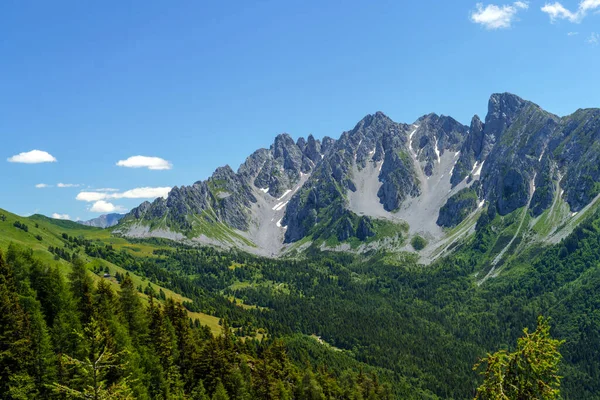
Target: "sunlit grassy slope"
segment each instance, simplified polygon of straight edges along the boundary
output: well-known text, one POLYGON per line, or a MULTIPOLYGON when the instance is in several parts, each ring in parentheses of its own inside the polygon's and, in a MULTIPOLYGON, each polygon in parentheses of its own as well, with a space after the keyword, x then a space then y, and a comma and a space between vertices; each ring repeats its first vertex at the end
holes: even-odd
MULTIPOLYGON (((0 249, 5 251, 11 243, 32 249, 36 257, 44 261, 57 264, 62 272, 67 275, 71 268, 69 263, 63 260, 55 260, 53 254, 48 251, 48 246, 63 247, 64 243, 61 237, 63 233, 76 237, 82 236, 89 240, 96 241, 103 244, 110 244, 117 250, 125 250, 134 256, 143 257, 152 257, 154 250, 165 246, 154 245, 145 243, 131 243, 123 238, 112 236, 109 230, 85 226, 71 221, 53 219, 40 215, 34 215, 30 217, 21 217, 4 210, 0 208, 0 249), (17 221, 27 226, 27 231, 14 226, 17 221)), ((218 317, 196 312, 189 312, 190 318, 199 319, 202 324, 209 326, 214 334, 221 334, 221 328, 218 317)), ((95 258, 82 253, 80 255, 90 267, 99 264, 103 266, 107 266, 112 277, 117 273, 126 274, 126 270, 107 261, 95 258)), ((162 289, 167 298, 172 298, 176 301, 181 302, 191 300, 166 288, 151 284, 157 292, 162 289)), ((141 285, 145 287, 148 283, 144 278, 129 272, 135 286, 141 285)), ((117 291, 119 286, 115 278, 107 278, 117 291)), ((104 278, 90 272, 94 279, 99 280, 104 278)), ((146 303, 148 299, 145 294, 139 294, 146 303)))

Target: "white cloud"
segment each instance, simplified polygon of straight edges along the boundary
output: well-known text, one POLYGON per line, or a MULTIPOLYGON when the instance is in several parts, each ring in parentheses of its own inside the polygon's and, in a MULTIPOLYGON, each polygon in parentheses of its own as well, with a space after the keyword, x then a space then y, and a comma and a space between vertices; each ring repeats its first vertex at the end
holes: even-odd
POLYGON ((8 162, 17 163, 35 164, 40 163, 52 162, 56 162, 57 160, 56 158, 47 152, 38 150, 34 150, 27 152, 23 152, 13 156, 7 159, 8 162))
POLYGON ((82 186, 80 184, 62 183, 58 183, 57 186, 59 188, 69 188, 78 187, 82 186))
POLYGON ((567 35, 570 36, 574 36, 579 35, 579 32, 568 32, 567 35))
POLYGON ((40 183, 35 185, 36 188, 47 188, 52 186, 44 183, 40 183))
POLYGON ((546 3, 541 9, 541 11, 548 14, 552 22, 561 19, 565 19, 574 23, 580 23, 586 16, 589 12, 600 8, 600 0, 582 0, 579 4, 577 10, 573 12, 563 6, 560 2, 546 3))
POLYGON ((587 42, 592 45, 598 45, 600 42, 600 34, 596 33, 597 32, 592 32, 590 36, 588 37, 587 42))
POLYGON ((151 157, 143 156, 137 155, 139 156, 132 156, 125 160, 121 160, 116 163, 117 166, 133 168, 147 168, 151 170, 168 170, 172 168, 172 164, 168 161, 158 157, 151 157))
POLYGON ((476 4, 476 11, 471 12, 471 21, 478 24, 482 25, 487 29, 491 30, 509 28, 515 20, 516 16, 519 11, 528 9, 528 3, 520 1, 516 1, 511 5, 505 5, 501 6, 490 4, 484 7, 483 3, 476 4))
POLYGON ((171 189, 170 187, 143 187, 139 188, 136 188, 122 192, 109 192, 87 191, 82 191, 76 196, 76 200, 90 202, 96 202, 100 200, 117 199, 127 198, 128 199, 151 199, 159 197, 164 197, 166 198, 171 189))
POLYGON ((98 200, 100 201, 96 201, 90 209, 91 212, 103 213, 120 212, 127 211, 121 206, 112 204, 112 203, 104 201, 105 200, 98 200))
POLYGON ((91 189, 92 191, 101 192, 118 192, 119 190, 120 189, 112 188, 99 188, 95 189, 91 189))
POLYGON ((98 192, 91 192, 83 191, 85 192, 81 192, 76 196, 76 200, 90 202, 94 202, 100 200, 106 199, 108 195, 106 193, 98 192))
POLYGON ((52 218, 56 219, 65 220, 69 220, 71 219, 69 215, 67 214, 52 213, 52 218))
POLYGON ((108 195, 108 198, 127 198, 132 199, 153 198, 162 197, 166 198, 171 189, 170 187, 144 187, 128 190, 122 193, 116 193, 108 195))

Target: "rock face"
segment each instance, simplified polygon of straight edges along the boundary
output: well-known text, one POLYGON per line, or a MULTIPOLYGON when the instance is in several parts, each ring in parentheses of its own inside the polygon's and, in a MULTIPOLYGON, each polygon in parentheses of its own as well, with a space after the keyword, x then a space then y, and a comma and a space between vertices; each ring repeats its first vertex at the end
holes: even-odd
POLYGON ((380 179, 386 182, 377 194, 383 204, 392 209, 397 208, 401 201, 410 194, 417 195, 419 191, 417 176, 407 148, 407 139, 408 125, 395 123, 382 112, 364 117, 351 131, 344 132, 338 141, 328 146, 327 156, 317 164, 315 170, 304 186, 293 196, 288 206, 283 222, 287 226, 285 242, 294 242, 320 229, 317 225, 322 221, 328 220, 338 225, 337 237, 341 241, 355 235, 355 229, 346 209, 346 190, 357 191, 353 178, 353 167, 360 169, 366 168, 368 162, 383 162, 380 179))
POLYGON ((77 221, 83 225, 101 228, 106 228, 114 226, 118 224, 119 220, 125 216, 125 214, 111 213, 113 214, 106 214, 96 218, 85 221, 77 221))
POLYGON ((478 202, 477 185, 472 186, 461 190, 448 199, 446 203, 440 210, 438 218, 436 222, 439 226, 450 228, 458 225, 472 212, 478 208, 478 202))
POLYGON ((451 177, 451 183, 453 187, 457 185, 469 175, 475 162, 481 162, 481 158, 482 152, 485 156, 489 153, 491 144, 488 140, 486 143, 486 150, 484 153, 484 124, 476 114, 471 121, 470 128, 463 144, 461 147, 459 158, 456 164, 451 177))
POLYGON ((600 109, 579 110, 572 115, 559 117, 543 110, 535 104, 507 92, 490 96, 484 122, 475 114, 468 127, 447 116, 428 113, 411 124, 395 122, 381 112, 366 116, 337 140, 325 136, 320 142, 311 135, 294 141, 289 134, 279 134, 269 149, 260 149, 249 156, 235 173, 229 166, 218 168, 209 179, 186 186, 173 188, 167 198, 143 203, 128 214, 118 226, 123 234, 157 235, 169 231, 208 244, 222 243, 231 239, 234 246, 244 242, 248 250, 258 252, 266 245, 270 254, 278 254, 285 246, 308 237, 312 240, 334 238, 340 242, 351 240, 369 241, 378 237, 381 218, 396 223, 407 222, 411 233, 425 236, 431 244, 444 236, 440 227, 454 227, 486 202, 490 209, 504 216, 526 205, 535 218, 552 207, 559 197, 566 201, 572 212, 580 211, 600 193, 600 109))
MULTIPOLYGON (((229 228, 243 232, 248 231, 253 224, 260 221, 253 221, 252 208, 261 203, 258 197, 263 196, 269 199, 277 199, 289 194, 302 180, 304 175, 309 174, 324 155, 321 151, 321 143, 310 135, 307 140, 301 138, 296 142, 287 134, 279 134, 270 149, 259 149, 249 156, 236 172, 227 166, 217 168, 211 177, 204 181, 199 181, 190 186, 173 187, 166 199, 158 198, 151 203, 145 202, 130 212, 123 221, 122 233, 126 235, 140 229, 131 229, 133 225, 143 224, 149 227, 143 234, 151 236, 154 229, 178 231, 190 238, 200 235, 210 237, 212 233, 211 225, 222 224, 225 231, 229 228)), ((331 147, 335 141, 329 139, 327 144, 331 147)), ((220 231, 219 236, 225 234, 220 231)))

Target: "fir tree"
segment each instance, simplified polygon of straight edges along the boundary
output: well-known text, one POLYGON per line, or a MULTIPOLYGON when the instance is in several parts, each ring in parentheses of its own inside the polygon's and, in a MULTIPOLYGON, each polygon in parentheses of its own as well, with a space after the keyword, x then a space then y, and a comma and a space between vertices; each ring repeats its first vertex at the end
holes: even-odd
POLYGON ((504 400, 521 399, 536 399, 545 400, 558 399, 560 395, 560 377, 558 373, 558 365, 561 359, 558 347, 564 342, 550 337, 550 328, 548 320, 539 316, 537 328, 533 333, 529 333, 527 328, 524 329, 524 336, 518 339, 517 350, 511 354, 502 350, 488 356, 475 366, 476 369, 481 363, 486 363, 487 367, 483 374, 485 378, 483 383, 477 390, 476 399, 504 400))

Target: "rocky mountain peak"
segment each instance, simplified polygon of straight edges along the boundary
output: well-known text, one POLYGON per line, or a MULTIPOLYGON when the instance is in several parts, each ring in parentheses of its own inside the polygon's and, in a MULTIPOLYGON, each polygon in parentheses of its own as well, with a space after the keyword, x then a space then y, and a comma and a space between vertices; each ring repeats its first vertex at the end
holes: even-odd
POLYGON ((510 126, 517 117, 522 109, 526 106, 531 103, 517 96, 510 93, 498 93, 496 94, 492 94, 488 102, 488 111, 485 122, 486 128, 489 133, 495 133, 497 138, 504 130, 510 126))
POLYGON ((314 163, 317 163, 321 158, 321 143, 317 140, 315 140, 312 134, 308 136, 306 145, 303 151, 304 155, 314 163))
POLYGON ((219 167, 215 170, 213 174, 209 179, 209 181, 220 180, 218 179, 230 180, 238 178, 232 168, 228 165, 224 165, 226 166, 219 167))
POLYGON ((119 228, 134 235, 160 235, 171 232, 206 243, 253 243, 246 250, 278 254, 287 244, 309 237, 313 240, 335 237, 339 240, 365 240, 377 235, 382 219, 393 224, 403 221, 409 235, 424 234, 432 243, 445 237, 440 226, 453 227, 474 216, 484 205, 503 216, 525 207, 535 218, 553 206, 555 213, 566 202, 572 213, 581 210, 600 193, 600 110, 588 109, 560 118, 517 96, 505 92, 490 96, 485 123, 476 114, 467 127, 449 116, 432 113, 424 115, 411 124, 397 123, 381 112, 366 115, 351 130, 343 132, 338 140, 326 136, 320 142, 311 135, 294 140, 289 134, 278 134, 269 148, 257 150, 245 160, 236 173, 228 166, 217 168, 210 178, 190 186, 175 187, 167 198, 143 203, 128 214, 119 228))

